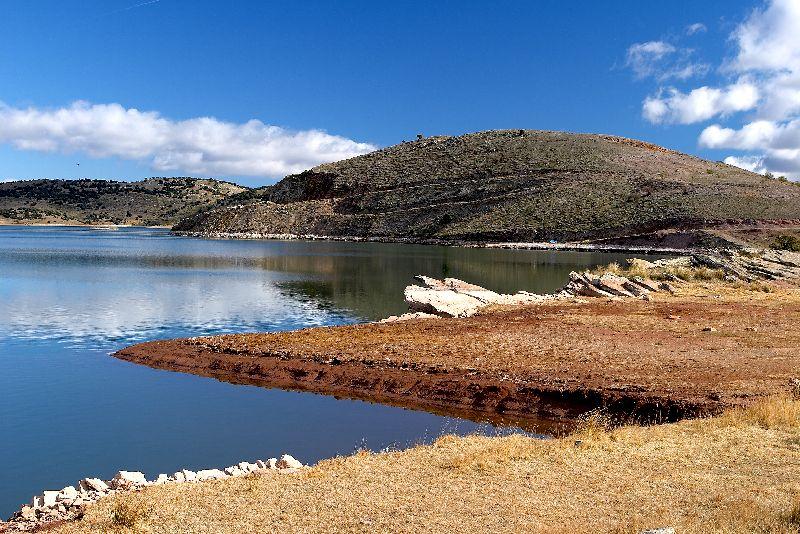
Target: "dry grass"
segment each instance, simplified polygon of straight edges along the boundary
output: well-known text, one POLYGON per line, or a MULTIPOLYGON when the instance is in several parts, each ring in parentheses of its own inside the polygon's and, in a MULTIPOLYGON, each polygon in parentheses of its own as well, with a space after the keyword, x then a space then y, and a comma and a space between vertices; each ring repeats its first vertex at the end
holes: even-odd
POLYGON ((120 498, 116 498, 113 503, 110 512, 110 523, 112 527, 120 527, 130 529, 136 529, 152 512, 153 506, 150 504, 138 494, 133 494, 120 498))
MULTIPOLYGON (((429 446, 418 446, 406 451, 375 454, 361 452, 350 457, 329 459, 306 471, 291 476, 270 472, 256 477, 171 486, 154 486, 140 493, 119 497, 121 503, 140 498, 153 512, 139 520, 136 530, 155 532, 527 532, 558 533, 607 532, 631 533, 660 526, 674 526, 679 533, 797 533, 800 525, 800 401, 784 396, 765 399, 750 408, 731 411, 721 416, 660 426, 605 429, 605 423, 593 416, 575 435, 553 440, 538 440, 519 435, 499 438, 445 436, 429 446)), ((118 501, 109 500, 89 508, 82 521, 57 527, 56 532, 68 533, 109 531, 115 527, 110 512, 118 501)))
POLYGON ((671 281, 677 279, 688 282, 716 281, 723 280, 725 276, 724 271, 705 267, 669 266, 665 267, 647 268, 643 262, 633 261, 627 266, 623 267, 616 262, 594 269, 593 274, 600 275, 609 273, 630 278, 636 276, 649 279, 661 281, 671 281))

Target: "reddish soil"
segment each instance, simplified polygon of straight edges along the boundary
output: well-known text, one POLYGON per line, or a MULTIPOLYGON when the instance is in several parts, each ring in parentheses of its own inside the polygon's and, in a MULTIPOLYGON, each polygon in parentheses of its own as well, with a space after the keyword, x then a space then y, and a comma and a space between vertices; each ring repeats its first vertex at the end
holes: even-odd
POLYGON ((615 414, 647 421, 668 421, 689 416, 718 413, 725 408, 747 404, 752 399, 786 390, 791 379, 800 375, 800 290, 784 287, 769 293, 720 285, 686 286, 674 296, 658 296, 653 302, 596 300, 590 303, 559 303, 492 311, 467 319, 439 319, 312 329, 280 333, 231 335, 144 343, 120 350, 115 357, 157 368, 187 372, 235 383, 308 391, 368 400, 480 419, 528 421, 538 429, 542 419, 566 422, 583 412, 601 406, 615 414))

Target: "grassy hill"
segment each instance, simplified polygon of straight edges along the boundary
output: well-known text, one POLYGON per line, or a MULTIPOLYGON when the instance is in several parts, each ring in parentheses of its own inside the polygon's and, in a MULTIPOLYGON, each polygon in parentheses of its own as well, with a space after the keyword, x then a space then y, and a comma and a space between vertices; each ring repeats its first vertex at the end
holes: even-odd
POLYGON ((39 223, 50 224, 109 224, 170 225, 228 196, 246 191, 246 188, 230 183, 207 179, 185 178, 152 178, 137 182, 124 182, 101 180, 32 180, 0 183, 0 223, 11 224, 39 223))
POLYGON ((705 239, 694 230, 725 222, 800 219, 800 187, 718 162, 710 162, 643 142, 613 136, 520 130, 480 132, 457 137, 439 136, 407 142, 348 160, 321 165, 299 174, 288 176, 277 184, 232 196, 178 223, 176 230, 207 233, 315 234, 333 236, 489 241, 636 239, 628 236, 670 231, 690 240, 705 239))

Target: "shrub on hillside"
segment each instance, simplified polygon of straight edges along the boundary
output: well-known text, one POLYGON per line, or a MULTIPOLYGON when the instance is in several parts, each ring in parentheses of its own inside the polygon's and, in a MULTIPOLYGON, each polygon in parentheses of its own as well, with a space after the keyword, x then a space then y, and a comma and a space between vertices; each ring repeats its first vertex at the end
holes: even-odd
POLYGON ((789 251, 800 252, 800 240, 797 236, 789 235, 778 235, 770 246, 772 249, 781 250, 785 250, 789 251))

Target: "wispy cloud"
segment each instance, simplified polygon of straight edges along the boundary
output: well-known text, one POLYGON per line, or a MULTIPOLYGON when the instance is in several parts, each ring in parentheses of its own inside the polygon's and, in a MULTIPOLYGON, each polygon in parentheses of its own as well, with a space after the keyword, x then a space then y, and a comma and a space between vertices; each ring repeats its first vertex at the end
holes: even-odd
POLYGON ((626 54, 625 66, 632 71, 636 79, 654 78, 662 82, 671 79, 677 79, 684 80, 692 77, 705 75, 709 68, 707 64, 693 60, 694 51, 690 48, 683 48, 663 40, 657 40, 633 44, 629 47, 626 54))
POLYGON ((51 109, 11 107, 0 103, 0 143, 9 144, 20 150, 85 154, 94 158, 112 157, 146 162, 156 171, 177 171, 206 176, 245 176, 278 177, 310 168, 320 163, 343 159, 375 150, 375 145, 355 141, 318 130, 294 131, 266 124, 255 119, 242 123, 225 122, 211 117, 201 117, 178 121, 171 120, 154 111, 142 111, 117 104, 93 104, 80 100, 66 107, 51 109))
POLYGON ((729 80, 716 87, 702 86, 684 92, 671 88, 662 88, 642 102, 643 117, 652 122, 689 124, 703 122, 710 119, 735 120, 738 112, 749 111, 748 116, 735 127, 713 124, 705 128, 699 136, 699 144, 706 148, 739 150, 746 153, 729 157, 727 161, 745 168, 800 177, 800 31, 800 3, 796 0, 769 0, 763 7, 755 10, 733 31, 730 37, 736 48, 732 58, 721 64, 720 72, 729 80))
POLYGON ((702 33, 707 31, 707 27, 702 23, 698 22, 688 25, 685 30, 685 33, 690 36, 698 33, 702 33))

